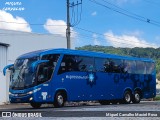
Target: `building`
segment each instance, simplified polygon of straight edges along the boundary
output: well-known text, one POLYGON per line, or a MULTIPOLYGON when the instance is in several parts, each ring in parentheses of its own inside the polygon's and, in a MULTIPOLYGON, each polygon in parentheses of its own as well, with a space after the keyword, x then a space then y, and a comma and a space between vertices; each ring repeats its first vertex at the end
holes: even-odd
MULTIPOLYGON (((9 82, 7 81, 5 76, 3 76, 3 68, 8 64, 14 63, 15 59, 20 55, 29 52, 42 49, 59 48, 66 48, 67 46, 66 38, 63 36, 59 35, 55 35, 37 34, 25 32, 14 31, 8 30, 4 30, 0 29, 0 94, 0 104, 1 104, 8 101, 8 90, 9 82)), ((74 48, 73 44, 71 44, 71 48, 74 48)))

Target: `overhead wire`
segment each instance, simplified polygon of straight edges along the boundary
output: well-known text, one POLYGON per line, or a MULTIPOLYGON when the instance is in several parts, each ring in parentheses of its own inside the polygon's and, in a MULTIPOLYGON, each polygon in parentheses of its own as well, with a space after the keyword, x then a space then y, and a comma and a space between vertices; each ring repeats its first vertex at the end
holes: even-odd
POLYGON ((157 2, 154 0, 155 1, 151 0, 153 1, 147 0, 142 0, 150 4, 158 5, 160 3, 158 2, 157 2))
POLYGON ((71 17, 71 23, 70 23, 72 27, 78 25, 80 22, 81 21, 81 16, 82 16, 82 0, 81 1, 80 3, 77 1, 77 3, 76 4, 73 1, 72 4, 70 6, 72 8, 72 17, 71 17), (80 7, 80 11, 79 11, 79 4, 81 7, 80 7), (76 13, 75 13, 75 8, 76 8, 76 13), (73 21, 73 19, 75 20, 73 21), (75 14, 76 14, 76 15, 75 14))
POLYGON ((147 18, 136 14, 128 11, 117 6, 112 4, 112 3, 107 2, 106 0, 101 0, 104 1, 104 2, 109 4, 115 7, 111 7, 105 4, 103 4, 95 0, 90 0, 88 1, 92 1, 91 2, 103 7, 118 13, 124 15, 133 19, 139 20, 139 21, 147 23, 154 25, 158 27, 160 27, 160 22, 147 18))

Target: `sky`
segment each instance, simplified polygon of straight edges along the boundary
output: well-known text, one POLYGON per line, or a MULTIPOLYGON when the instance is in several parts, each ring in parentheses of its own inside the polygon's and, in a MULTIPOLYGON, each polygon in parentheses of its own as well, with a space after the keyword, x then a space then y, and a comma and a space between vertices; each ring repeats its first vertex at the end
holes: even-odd
MULTIPOLYGON (((81 0, 70 0, 70 19, 72 27, 71 28, 71 35, 72 39, 74 39, 76 47, 80 47, 86 45, 98 45, 120 47, 127 47, 131 48, 136 47, 152 47, 156 48, 160 47, 160 9, 159 11, 160 1, 158 0, 81 0)), ((66 9, 66 0, 0 0, 0 29, 5 29, 12 30, 29 32, 33 33, 50 34, 58 34, 63 37, 66 37, 66 24, 67 20, 66 9)))

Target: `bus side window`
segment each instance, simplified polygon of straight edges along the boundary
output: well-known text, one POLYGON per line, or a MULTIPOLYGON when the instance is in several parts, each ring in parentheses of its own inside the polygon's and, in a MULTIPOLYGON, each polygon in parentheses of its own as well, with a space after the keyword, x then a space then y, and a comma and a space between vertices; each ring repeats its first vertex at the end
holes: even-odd
POLYGON ((61 65, 59 69, 58 75, 59 74, 61 74, 65 72, 78 71, 90 71, 92 65, 93 67, 92 71, 93 70, 94 72, 94 59, 90 57, 75 56, 73 55, 64 55, 61 65))
POLYGON ((124 63, 124 68, 123 72, 126 73, 134 73, 132 74, 136 73, 136 62, 134 61, 129 60, 125 60, 124 63))
POLYGON ((37 80, 38 78, 38 84, 42 83, 48 80, 48 69, 46 65, 44 64, 43 64, 39 65, 39 66, 37 80))
POLYGON ((57 63, 60 55, 58 54, 49 54, 42 56, 42 60, 48 60, 50 61, 44 64, 41 64, 38 68, 38 73, 37 78, 39 82, 40 80, 40 83, 42 83, 51 79, 53 73, 57 63))
POLYGON ((124 68, 123 64, 123 60, 119 59, 107 59, 105 66, 105 71, 108 72, 119 73, 123 72, 123 66, 124 68))
POLYGON ((137 74, 146 74, 146 67, 145 62, 141 61, 137 61, 136 64, 137 67, 135 68, 137 68, 136 71, 137 74))
POLYGON ((70 55, 64 55, 63 60, 62 58, 61 66, 60 66, 58 74, 61 74, 65 72, 74 71, 74 56, 70 55))
POLYGON ((83 71, 81 72, 85 71, 83 72, 87 71, 91 71, 91 65, 92 67, 92 71, 96 70, 95 69, 94 64, 94 58, 90 57, 79 57, 80 61, 81 61, 78 66, 79 66, 79 71, 83 71))
POLYGON ((62 73, 66 71, 66 66, 65 62, 62 62, 59 70, 59 73, 62 73))
POLYGON ((153 63, 146 62, 146 74, 152 74, 154 72, 155 68, 155 64, 153 63))
POLYGON ((99 58, 95 58, 95 68, 97 72, 105 72, 109 70, 107 70, 108 68, 108 64, 106 63, 108 63, 105 59, 99 58))

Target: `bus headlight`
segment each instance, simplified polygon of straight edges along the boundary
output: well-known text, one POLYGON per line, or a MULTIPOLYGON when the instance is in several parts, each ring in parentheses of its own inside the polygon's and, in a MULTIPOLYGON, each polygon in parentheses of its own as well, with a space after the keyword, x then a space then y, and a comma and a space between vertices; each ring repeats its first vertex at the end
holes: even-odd
POLYGON ((31 91, 26 94, 30 95, 33 94, 33 91, 31 91))
POLYGON ((37 88, 37 89, 31 91, 26 94, 30 95, 37 92, 41 90, 41 88, 37 88))
POLYGON ((32 101, 34 99, 32 97, 28 100, 32 101))
POLYGON ((11 95, 11 92, 9 92, 9 95, 11 95))

